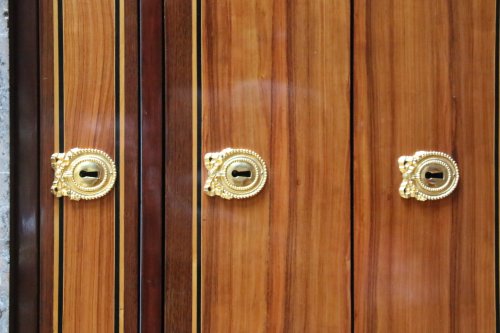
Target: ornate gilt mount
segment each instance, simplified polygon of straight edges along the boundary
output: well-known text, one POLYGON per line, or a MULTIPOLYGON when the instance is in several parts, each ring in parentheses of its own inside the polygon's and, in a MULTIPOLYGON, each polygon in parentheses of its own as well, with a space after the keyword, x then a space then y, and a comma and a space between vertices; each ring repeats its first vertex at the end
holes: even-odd
POLYGON ((57 197, 68 197, 72 200, 90 200, 99 198, 107 194, 113 188, 116 178, 116 170, 114 162, 109 155, 102 151, 95 149, 86 149, 74 148, 65 153, 54 153, 51 157, 51 163, 55 173, 55 177, 50 191, 57 197))
POLYGON ((207 195, 212 196, 218 196, 227 199, 242 199, 254 196, 260 192, 266 183, 267 177, 267 169, 264 161, 258 154, 250 150, 227 148, 219 152, 207 153, 204 159, 205 166, 208 171, 208 177, 205 183, 204 190, 207 195))
POLYGON ((426 151, 420 151, 411 156, 401 156, 398 161, 400 170, 402 174, 403 178, 399 191, 402 198, 414 198, 420 201, 433 200, 438 200, 448 196, 456 189, 459 179, 459 170, 455 161, 448 155, 442 152, 426 151))

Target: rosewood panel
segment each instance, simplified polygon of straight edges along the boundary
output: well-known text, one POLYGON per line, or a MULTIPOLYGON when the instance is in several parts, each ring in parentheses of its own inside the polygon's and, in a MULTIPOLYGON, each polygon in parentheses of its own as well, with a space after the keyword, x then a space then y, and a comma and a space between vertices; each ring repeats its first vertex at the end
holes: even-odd
POLYGON ((123 37, 119 38, 121 51, 120 60, 122 68, 120 74, 122 88, 120 92, 120 104, 124 112, 120 117, 120 144, 121 170, 124 176, 121 180, 120 214, 122 233, 120 239, 122 243, 120 250, 123 256, 120 262, 120 271, 123 275, 120 287, 123 291, 123 309, 121 315, 123 322, 123 331, 120 325, 120 332, 130 333, 137 332, 139 317, 139 223, 139 200, 140 196, 139 177, 139 70, 138 8, 137 0, 127 0, 120 3, 123 14, 120 18, 123 37))
POLYGON ((227 147, 252 149, 260 154, 267 163, 270 174, 267 185, 259 195, 251 199, 227 201, 202 195, 202 331, 211 332, 273 331, 294 332, 310 332, 315 331, 346 332, 351 328, 350 258, 350 2, 345 0, 304 1, 260 0, 202 0, 202 117, 203 125, 202 145, 203 153, 220 150, 227 147))
POLYGON ((495 141, 495 0, 372 1, 354 0, 354 98, 355 154, 354 159, 355 297, 355 332, 495 332, 495 141), (459 189, 450 197, 436 202, 420 202, 400 199, 398 191, 401 178, 397 163, 399 155, 413 154, 416 150, 436 150, 453 154, 461 170, 459 189))
POLYGON ((164 80, 163 72, 164 64, 164 41, 163 2, 156 0, 140 0, 140 7, 140 74, 140 101, 141 159, 140 164, 141 202, 141 226, 140 257, 141 262, 140 283, 141 302, 140 307, 141 329, 146 332, 161 332, 164 322, 164 291, 163 282, 165 249, 164 244, 164 188, 165 182, 164 153, 164 80))
MULTIPOLYGON (((64 1, 62 5, 62 30, 63 36, 62 49, 63 91, 64 95, 63 108, 64 152, 74 147, 101 149, 114 157, 115 152, 115 28, 115 0, 88 0, 86 1, 64 1)), ((74 202, 64 198, 64 218, 62 222, 64 230, 62 274, 63 274, 62 326, 64 332, 112 332, 114 327, 115 284, 115 197, 113 192, 98 200, 74 202)))
POLYGON ((39 307, 39 333, 52 333, 54 322, 54 286, 54 265, 54 218, 58 203, 50 192, 54 174, 50 164, 50 155, 57 151, 58 143, 55 137, 54 108, 54 22, 54 15, 53 0, 41 0, 39 4, 39 46, 40 50, 39 57, 40 75, 39 79, 40 95, 39 115, 40 119, 39 129, 40 133, 40 182, 39 186, 40 200, 40 232, 39 237, 40 255, 39 278, 40 284, 39 307))
POLYGON ((165 70, 166 120, 165 165, 166 169, 165 202, 165 274, 164 279, 165 287, 165 332, 190 332, 192 328, 193 302, 192 284, 193 272, 193 177, 193 140, 193 97, 196 93, 193 89, 193 33, 192 18, 193 12, 192 1, 178 0, 165 2, 165 44, 166 66, 165 70))

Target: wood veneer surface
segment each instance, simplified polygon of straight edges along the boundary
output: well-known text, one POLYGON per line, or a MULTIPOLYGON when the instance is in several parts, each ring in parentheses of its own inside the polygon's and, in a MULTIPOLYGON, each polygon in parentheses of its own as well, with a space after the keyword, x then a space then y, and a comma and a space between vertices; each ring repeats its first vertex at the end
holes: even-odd
MULTIPOLYGON (((11 258, 10 269, 9 312, 3 312, 4 320, 8 320, 10 331, 29 332, 37 330, 39 317, 39 303, 36 296, 40 293, 38 278, 39 256, 38 236, 40 232, 38 204, 41 200, 38 189, 40 182, 38 155, 39 116, 38 111, 39 104, 38 55, 38 32, 37 1, 9 2, 10 57, 11 103, 10 141, 11 165, 4 151, 1 158, 3 171, 11 171, 10 177, 4 174, 12 185, 9 196, 3 197, 3 201, 10 199, 11 232, 9 236, 2 232, 3 237, 9 238, 12 245, 10 253, 11 258)), ((2 118, 2 122, 8 122, 7 118, 2 118)), ((9 89, 4 82, 3 87, 9 89)))
POLYGON ((255 198, 228 201, 202 195, 202 332, 311 332, 315 331, 346 332, 351 326, 350 263, 350 105, 350 5, 348 0, 303 1, 235 0, 203 0, 202 5, 202 76, 203 124, 202 145, 203 153, 222 150, 227 147, 252 149, 261 155, 268 164, 269 178, 264 190, 255 198))
POLYGON ((354 262, 355 332, 495 332, 495 216, 494 188, 495 172, 494 149, 495 80, 495 0, 376 1, 356 0, 354 16, 354 115, 355 137, 354 202, 355 254, 354 262), (398 191, 401 178, 397 163, 398 156, 412 154, 418 150, 436 150, 451 154, 457 161, 461 171, 460 185, 451 197, 435 202, 420 202, 400 199, 398 191))
POLYGON ((40 284, 39 307, 39 324, 38 329, 40 333, 52 333, 54 322, 54 242, 54 215, 55 199, 50 190, 54 177, 54 172, 49 161, 50 156, 55 152, 54 117, 54 32, 53 17, 54 13, 53 0, 44 0, 39 2, 39 20, 40 66, 40 154, 41 158, 40 165, 40 182, 39 186, 40 200, 40 271, 39 278, 40 284))
POLYGON ((140 178, 142 195, 141 206, 141 257, 140 286, 141 290, 140 329, 145 332, 161 332, 164 322, 164 281, 163 276, 165 264, 164 258, 165 248, 163 241, 164 237, 163 231, 165 221, 164 200, 165 173, 164 162, 164 97, 163 74, 164 59, 163 55, 164 41, 163 29, 164 25, 163 18, 164 14, 162 2, 158 0, 142 0, 140 4, 140 54, 141 115, 141 161, 140 178))
POLYGON ((166 176, 165 193, 165 300, 165 332, 190 332, 192 328, 193 308, 193 299, 197 294, 192 292, 193 264, 193 207, 193 93, 194 95, 192 78, 193 70, 192 50, 193 36, 192 25, 193 5, 192 1, 180 0, 172 0, 165 3, 165 50, 166 54, 165 65, 166 126, 165 159, 166 176))
POLYGON ((139 317, 139 239, 139 200, 140 196, 139 179, 139 128, 138 124, 139 110, 138 92, 139 88, 138 74, 139 70, 138 55, 138 8, 136 0, 126 0, 121 3, 124 13, 124 41, 119 41, 124 43, 124 58, 120 58, 124 67, 124 73, 120 73, 124 79, 124 96, 120 96, 124 104, 124 127, 119 130, 124 132, 124 140, 120 142, 124 149, 122 157, 124 162, 121 166, 125 181, 121 183, 121 189, 124 193, 123 208, 123 224, 124 260, 122 269, 123 273, 124 303, 123 313, 124 319, 124 333, 137 332, 139 317))
MULTIPOLYGON (((115 9, 113 0, 87 0, 83 1, 64 1, 62 6, 63 14, 64 123, 64 152, 75 147, 101 149, 114 157, 115 133, 115 9)), ((98 200, 76 202, 64 199, 64 210, 63 311, 62 320, 64 332, 112 332, 114 325, 114 260, 115 242, 114 225, 115 221, 114 190, 104 197, 98 200)))

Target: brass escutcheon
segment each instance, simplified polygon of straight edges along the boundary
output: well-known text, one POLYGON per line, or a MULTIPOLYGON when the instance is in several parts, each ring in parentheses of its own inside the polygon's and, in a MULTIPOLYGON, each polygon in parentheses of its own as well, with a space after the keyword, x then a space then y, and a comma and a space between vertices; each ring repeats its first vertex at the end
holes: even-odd
POLYGON ((403 176, 403 180, 399 191, 402 198, 414 198, 421 201, 442 199, 450 195, 456 189, 459 179, 459 171, 456 162, 448 155, 444 153, 431 151, 420 151, 411 156, 401 156, 398 161, 400 170, 403 176))
POLYGON ((113 188, 116 178, 116 170, 115 165, 110 156, 101 150, 74 148, 65 153, 56 153, 52 155, 51 160, 52 166, 55 171, 55 177, 50 191, 57 197, 62 197, 66 196, 73 200, 90 200, 99 198, 107 194, 113 188))
POLYGON ((240 199, 252 197, 259 193, 265 185, 267 178, 267 171, 265 163, 259 155, 251 150, 226 148, 220 152, 207 153, 205 156, 205 165, 208 171, 208 177, 205 183, 204 190, 207 195, 212 196, 219 196, 225 199, 240 199))

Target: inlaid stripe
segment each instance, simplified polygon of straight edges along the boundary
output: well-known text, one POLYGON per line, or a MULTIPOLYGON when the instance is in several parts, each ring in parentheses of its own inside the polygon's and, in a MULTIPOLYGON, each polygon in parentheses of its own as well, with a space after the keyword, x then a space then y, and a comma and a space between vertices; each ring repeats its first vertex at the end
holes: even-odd
POLYGON ((126 184, 125 179, 125 96, 125 5, 118 0, 117 5, 119 8, 119 130, 119 156, 120 162, 119 177, 120 181, 119 202, 119 261, 118 265, 119 269, 119 300, 118 304, 119 312, 119 323, 118 332, 124 333, 124 318, 125 298, 124 294, 125 268, 124 264, 125 260, 125 241, 125 188, 126 184))

